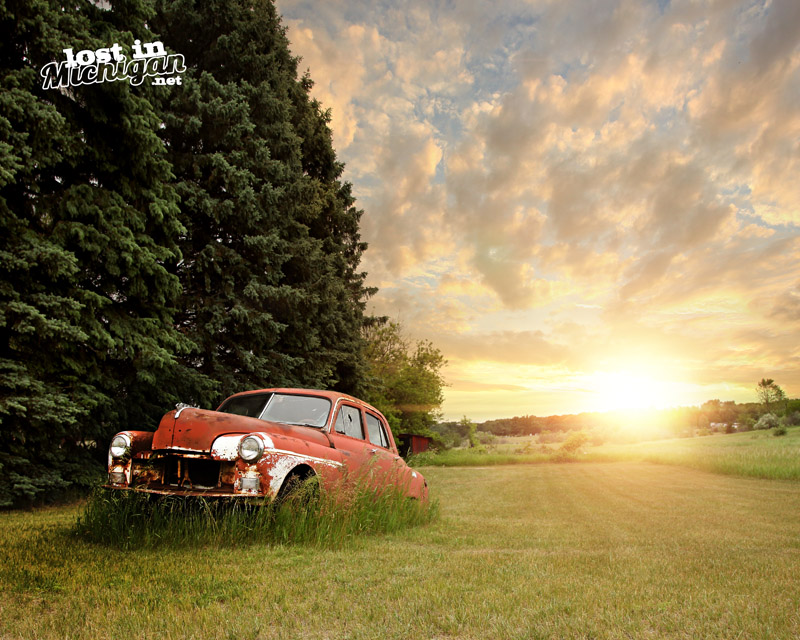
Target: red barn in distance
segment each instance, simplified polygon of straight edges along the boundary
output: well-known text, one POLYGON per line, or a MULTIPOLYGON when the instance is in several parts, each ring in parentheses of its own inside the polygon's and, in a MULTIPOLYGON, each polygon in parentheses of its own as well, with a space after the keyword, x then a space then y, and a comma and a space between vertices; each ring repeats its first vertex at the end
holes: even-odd
POLYGON ((398 434, 399 448, 402 455, 406 457, 427 451, 433 439, 429 437, 416 434, 398 434))

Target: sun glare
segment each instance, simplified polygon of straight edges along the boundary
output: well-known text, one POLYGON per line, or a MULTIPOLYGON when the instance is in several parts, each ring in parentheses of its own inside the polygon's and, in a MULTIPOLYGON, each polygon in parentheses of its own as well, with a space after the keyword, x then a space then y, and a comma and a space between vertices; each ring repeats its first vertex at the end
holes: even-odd
POLYGON ((635 372, 596 372, 590 376, 590 391, 594 398, 593 403, 598 411, 661 408, 678 405, 678 400, 670 384, 656 379, 649 375, 635 372))

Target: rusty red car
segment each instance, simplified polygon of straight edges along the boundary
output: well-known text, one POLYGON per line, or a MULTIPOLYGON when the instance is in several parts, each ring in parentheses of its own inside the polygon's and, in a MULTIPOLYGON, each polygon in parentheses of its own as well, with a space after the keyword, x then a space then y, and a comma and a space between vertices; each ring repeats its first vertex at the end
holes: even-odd
POLYGON ((171 495, 198 495, 210 497, 279 498, 306 479, 317 475, 322 487, 331 486, 343 476, 357 477, 366 473, 375 486, 397 486, 409 497, 427 500, 427 485, 423 475, 409 467, 399 454, 386 418, 374 407, 351 396, 337 392, 305 389, 274 388, 242 392, 229 397, 214 411, 179 404, 162 418, 156 432, 124 430, 113 437, 108 452, 108 488, 171 495))

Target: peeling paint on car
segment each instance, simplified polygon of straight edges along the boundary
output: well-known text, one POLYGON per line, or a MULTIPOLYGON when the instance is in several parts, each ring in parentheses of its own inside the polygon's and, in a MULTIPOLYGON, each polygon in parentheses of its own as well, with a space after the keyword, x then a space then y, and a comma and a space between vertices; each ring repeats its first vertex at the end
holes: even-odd
POLYGON ((221 436, 216 439, 212 445, 211 456, 216 460, 224 460, 233 461, 238 458, 238 447, 242 437, 240 434, 233 436, 221 436))
POLYGON ((287 476, 291 470, 298 466, 302 462, 297 458, 290 455, 280 455, 274 462, 271 467, 271 478, 269 486, 269 490, 272 495, 277 495, 287 476))

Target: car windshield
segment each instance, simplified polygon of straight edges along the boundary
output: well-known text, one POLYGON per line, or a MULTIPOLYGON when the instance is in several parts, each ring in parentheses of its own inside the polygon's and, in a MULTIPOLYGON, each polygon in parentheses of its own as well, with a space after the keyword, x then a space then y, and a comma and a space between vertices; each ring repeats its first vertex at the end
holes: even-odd
POLYGON ((268 400, 274 394, 268 393, 252 394, 230 397, 220 407, 217 411, 256 418, 260 417, 268 400))
POLYGON ((281 394, 273 394, 260 418, 275 422, 321 428, 326 425, 331 406, 330 399, 312 396, 281 394))
POLYGON ((268 393, 263 394, 251 394, 231 397, 222 404, 218 410, 221 412, 253 417, 280 423, 322 428, 326 425, 331 406, 330 400, 321 397, 301 395, 268 393))

